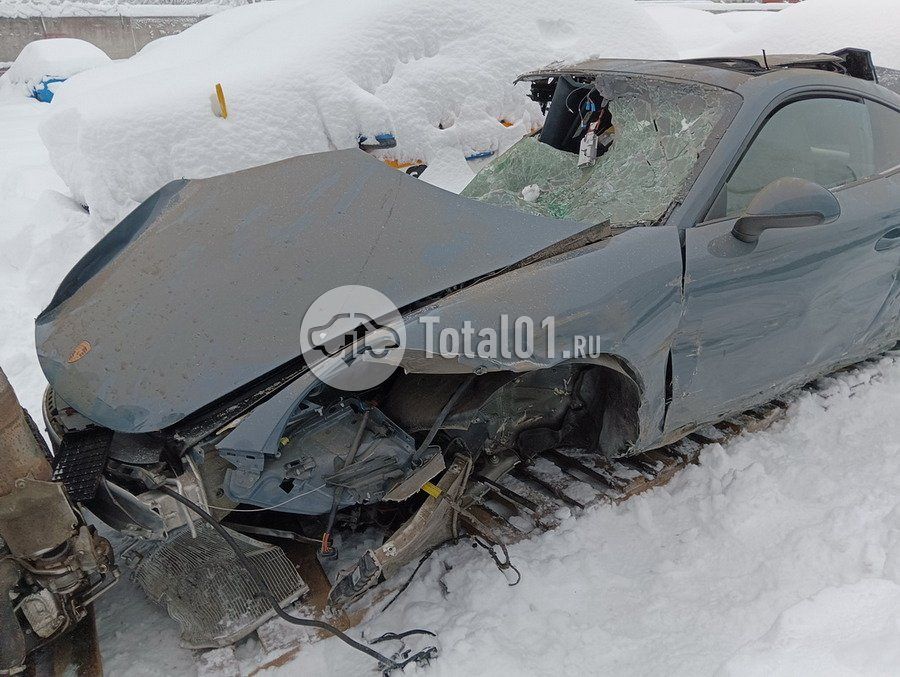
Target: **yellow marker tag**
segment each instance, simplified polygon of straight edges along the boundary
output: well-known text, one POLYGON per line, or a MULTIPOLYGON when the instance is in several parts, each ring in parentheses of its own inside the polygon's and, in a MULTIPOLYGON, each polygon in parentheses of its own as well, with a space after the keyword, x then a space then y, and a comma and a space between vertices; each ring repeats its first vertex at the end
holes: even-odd
POLYGON ((219 82, 215 86, 216 95, 219 103, 222 118, 227 119, 228 115, 227 106, 222 86, 219 82))
POLYGON ((290 438, 286 437, 282 437, 281 439, 280 437, 280 442, 281 446, 285 446, 290 442, 290 438))
POLYGON ((434 498, 438 498, 443 491, 437 486, 430 482, 427 482, 420 488, 434 498))

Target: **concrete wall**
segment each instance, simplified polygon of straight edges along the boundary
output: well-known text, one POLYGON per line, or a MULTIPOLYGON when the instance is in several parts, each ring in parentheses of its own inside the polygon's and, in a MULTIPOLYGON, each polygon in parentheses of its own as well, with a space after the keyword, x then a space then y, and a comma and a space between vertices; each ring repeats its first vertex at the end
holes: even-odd
POLYGON ((150 41, 163 36, 176 34, 205 17, 199 16, 158 16, 136 17, 101 16, 97 17, 52 17, 0 18, 0 62, 13 62, 21 50, 29 42, 40 38, 67 37, 83 39, 96 45, 114 59, 130 57, 150 41))

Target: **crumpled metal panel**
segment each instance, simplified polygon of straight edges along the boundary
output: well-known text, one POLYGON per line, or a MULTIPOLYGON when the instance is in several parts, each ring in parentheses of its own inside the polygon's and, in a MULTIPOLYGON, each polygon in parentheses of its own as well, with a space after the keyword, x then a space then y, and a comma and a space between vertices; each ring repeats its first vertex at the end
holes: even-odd
POLYGON ((406 318, 406 347, 403 366, 412 371, 528 371, 570 361, 606 364, 598 358, 574 356, 573 336, 591 337, 595 352, 618 357, 637 378, 642 397, 639 411, 640 437, 635 448, 648 449, 662 438, 665 413, 666 368, 670 347, 682 313, 682 265, 678 230, 673 226, 632 228, 596 244, 494 277, 444 298, 406 318), (522 315, 531 318, 535 327, 533 355, 526 359, 459 355, 456 359, 422 359, 428 345, 423 317, 439 317, 435 331, 451 327, 461 332, 466 322, 478 328, 492 328, 499 337, 503 335, 501 312, 511 322, 522 315), (551 315, 555 319, 553 340, 540 323, 551 315))
POLYGON ((336 487, 342 487, 339 507, 379 501, 396 484, 414 474, 420 463, 430 460, 437 448, 427 450, 418 461, 413 461, 416 450, 415 441, 375 407, 369 410, 369 421, 359 442, 359 450, 354 463, 345 467, 347 455, 359 430, 361 404, 356 400, 348 399, 342 404, 316 410, 292 433, 279 428, 275 432, 286 435, 275 456, 249 453, 255 451, 252 447, 230 452, 231 441, 224 442, 218 452, 237 467, 227 471, 223 485, 227 497, 232 501, 262 506, 282 504, 282 511, 308 515, 328 513, 334 500, 336 487), (253 462, 248 457, 259 461, 255 468, 253 462))
POLYGON ((176 182, 149 199, 87 254, 51 305, 36 321, 36 342, 41 365, 53 388, 74 408, 97 423, 122 432, 156 431, 298 356, 300 321, 311 302, 325 291, 347 283, 373 286, 401 306, 516 262, 585 228, 582 224, 524 215, 460 197, 406 176, 356 149, 298 157, 209 179, 176 182))
POLYGON ((736 219, 721 220, 686 230, 686 276, 684 314, 673 347, 673 398, 667 422, 671 431, 683 430, 752 407, 838 368, 858 361, 896 343, 900 321, 900 286, 896 277, 900 266, 900 248, 878 249, 878 243, 900 226, 900 175, 895 174, 833 190, 843 212, 835 221, 812 227, 766 230, 756 243, 743 243, 731 234, 736 219))
POLYGON ((596 224, 608 220, 618 226, 655 223, 664 215, 670 204, 682 194, 715 127, 724 114, 733 95, 723 89, 692 83, 676 83, 637 77, 621 80, 608 77, 598 79, 597 87, 609 104, 614 129, 612 146, 592 166, 578 167, 578 155, 559 150, 530 137, 522 140, 476 176, 464 190, 462 195, 529 213, 596 224), (522 189, 533 184, 541 188, 541 195, 533 202, 525 201, 522 189))

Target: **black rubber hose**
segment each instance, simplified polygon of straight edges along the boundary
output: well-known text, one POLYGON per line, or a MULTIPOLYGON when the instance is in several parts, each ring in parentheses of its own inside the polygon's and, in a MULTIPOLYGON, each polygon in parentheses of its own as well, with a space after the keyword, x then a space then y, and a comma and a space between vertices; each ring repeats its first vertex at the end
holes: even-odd
POLYGON ((474 380, 476 378, 475 374, 471 374, 459 385, 439 412, 437 416, 425 438, 413 455, 413 459, 417 459, 423 454, 434 439, 441 426, 449 414, 452 408, 474 380))
MULTIPOLYGON (((344 486, 339 486, 334 489, 332 504, 322 542, 323 546, 321 551, 324 556, 334 551, 330 543, 330 539, 335 522, 338 509, 344 490, 344 486), (328 550, 324 549, 327 538, 328 550)), ((356 457, 362 442, 370 416, 370 410, 366 410, 362 417, 360 424, 347 457, 340 469, 345 469, 353 463, 356 457)))
POLYGON ((401 669, 406 663, 398 663, 375 650, 353 639, 336 627, 323 621, 312 619, 305 619, 292 616, 283 609, 253 563, 245 555, 238 544, 225 528, 200 506, 165 485, 159 485, 158 489, 194 512, 210 525, 222 537, 235 553, 237 559, 254 581, 275 613, 286 622, 300 626, 318 628, 332 634, 353 648, 364 653, 377 660, 390 669, 401 669))

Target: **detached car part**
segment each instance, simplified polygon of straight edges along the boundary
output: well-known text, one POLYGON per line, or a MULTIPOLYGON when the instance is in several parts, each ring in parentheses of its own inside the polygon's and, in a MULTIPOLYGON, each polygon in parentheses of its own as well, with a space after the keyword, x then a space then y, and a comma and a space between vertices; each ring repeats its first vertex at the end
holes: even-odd
POLYGON ((36 430, 21 407, 4 373, 0 369, 0 674, 11 674, 23 670, 26 656, 49 643, 84 619, 93 600, 114 584, 118 576, 109 542, 87 525, 72 504, 63 485, 51 480, 52 470, 36 430))

